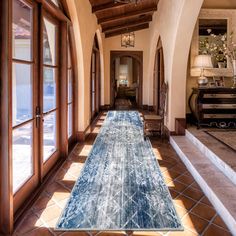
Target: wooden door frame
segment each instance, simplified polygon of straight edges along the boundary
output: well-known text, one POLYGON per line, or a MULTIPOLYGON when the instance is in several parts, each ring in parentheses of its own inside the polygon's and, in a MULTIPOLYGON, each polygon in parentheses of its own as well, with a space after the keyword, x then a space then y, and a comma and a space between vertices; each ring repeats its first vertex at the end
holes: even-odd
MULTIPOLYGON (((27 179, 23 185, 13 195, 13 209, 14 215, 21 204, 26 197, 27 193, 32 191, 36 187, 39 180, 39 171, 37 159, 39 150, 38 145, 38 141, 39 141, 37 133, 38 133, 38 129, 36 128, 35 109, 38 99, 35 95, 35 91, 37 91, 37 86, 38 86, 37 82, 39 77, 38 72, 38 50, 37 46, 39 42, 38 41, 37 35, 39 31, 38 25, 35 23, 38 18, 38 10, 37 5, 34 1, 30 0, 25 0, 25 2, 32 6, 33 11, 32 24, 33 22, 32 41, 32 70, 31 75, 33 80, 32 83, 32 114, 33 118, 32 123, 33 147, 32 152, 33 150, 32 156, 33 166, 32 164, 33 169, 33 173, 31 177, 27 179)), ((9 77, 10 75, 9 81, 9 85, 11 91, 12 88, 12 65, 15 60, 12 55, 12 49, 10 45, 12 45, 12 37, 10 37, 9 44, 9 62, 10 60, 9 66, 10 70, 9 77)), ((12 136, 13 132, 12 121, 12 109, 10 109, 9 122, 9 128, 10 132, 9 143, 12 144, 12 136)), ((10 92, 9 97, 10 101, 9 102, 9 106, 12 105, 12 92, 10 92)), ((10 160, 12 157, 12 153, 9 149, 10 156, 10 160)), ((12 24, 12 15, 10 21, 12 24)), ((9 12, 12 14, 12 11, 9 12)), ((11 149, 12 145, 9 148, 11 149)))
MULTIPOLYGON (((61 43, 58 38, 62 35, 61 30, 62 26, 60 21, 55 17, 50 15, 49 12, 44 9, 42 9, 40 18, 41 22, 40 27, 40 70, 40 78, 39 80, 40 84, 39 89, 40 87, 39 96, 39 106, 41 110, 40 113, 41 117, 40 128, 40 146, 39 144, 40 150, 40 162, 41 166, 40 181, 45 177, 48 172, 52 167, 58 160, 61 155, 61 139, 65 134, 64 129, 62 129, 61 119, 65 120, 63 119, 66 113, 62 113, 62 106, 65 106, 60 100, 66 95, 60 96, 62 91, 61 84, 66 78, 61 76, 61 67, 65 68, 65 65, 66 61, 61 62, 60 54, 60 50, 62 47, 61 43), (55 73, 56 91, 56 107, 44 115, 44 110, 43 112, 44 106, 43 102, 44 90, 44 69, 45 65, 43 55, 43 35, 44 25, 43 20, 45 19, 52 24, 56 26, 55 45, 55 65, 50 66, 46 65, 47 68, 55 69, 55 73), (56 113, 56 144, 56 151, 52 153, 50 157, 44 162, 43 157, 43 150, 44 146, 43 142, 44 128, 44 117, 52 113, 56 113)), ((67 74, 66 77, 67 80, 67 74)))
POLYGON ((115 60, 116 58, 127 57, 131 57, 139 62, 139 73, 140 77, 139 80, 138 99, 138 107, 141 108, 143 107, 143 51, 111 51, 110 54, 110 107, 113 108, 115 104, 114 103, 114 96, 115 96, 113 87, 115 80, 115 65, 114 67, 115 60))
MULTIPOLYGON (((11 235, 14 229, 14 224, 31 205, 36 196, 40 192, 42 187, 47 181, 51 174, 56 171, 62 161, 68 155, 68 139, 66 133, 66 129, 63 123, 67 119, 66 104, 66 98, 67 91, 65 91, 67 80, 67 71, 62 67, 67 67, 67 57, 62 57, 59 67, 59 80, 63 79, 60 86, 59 91, 61 97, 59 102, 61 107, 60 114, 63 114, 63 118, 60 119, 60 138, 61 152, 60 159, 54 167, 52 171, 43 179, 39 172, 39 177, 41 180, 32 193, 29 188, 26 195, 22 196, 24 204, 18 204, 17 210, 14 205, 14 201, 12 187, 12 137, 11 111, 12 107, 11 100, 11 83, 9 82, 11 79, 11 66, 12 62, 11 58, 12 44, 11 46, 12 28, 12 0, 0 1, 0 11, 1 15, 0 22, 0 48, 1 53, 0 78, 0 109, 1 113, 0 126, 0 196, 0 234, 7 235, 11 235)), ((65 0, 61 0, 62 5, 65 9, 66 14, 52 3, 45 0, 32 0, 33 3, 37 4, 37 10, 38 14, 37 21, 32 23, 35 24, 40 25, 41 12, 44 9, 56 18, 60 23, 62 35, 60 35, 59 44, 61 45, 59 54, 63 55, 67 55, 66 51, 68 47, 64 47, 67 41, 66 38, 68 32, 72 48, 75 48, 75 39, 73 30, 65 0)), ((73 89, 74 104, 73 131, 73 140, 76 139, 76 131, 78 126, 77 122, 78 118, 77 112, 78 108, 78 99, 76 95, 75 89, 73 89)), ((76 54, 75 50, 71 50, 72 56, 73 85, 77 86, 78 84, 77 78, 78 78, 76 67, 77 67, 76 54)), ((39 73, 39 52, 37 52, 36 69, 39 73)), ((40 39, 39 34, 36 33, 38 42, 40 39)), ((37 159, 35 162, 39 162, 37 159)))
POLYGON ((91 124, 98 114, 100 110, 100 106, 101 88, 101 77, 100 75, 101 71, 100 52, 97 36, 95 33, 91 57, 91 61, 90 78, 90 117, 90 122, 91 124), (94 103, 95 108, 95 112, 93 114, 92 109, 92 73, 93 73, 92 69, 93 57, 92 59, 94 53, 95 57, 95 89, 95 105, 94 103))
POLYGON ((12 234, 13 228, 13 214, 13 193, 11 184, 12 182, 12 161, 9 154, 10 150, 9 137, 11 133, 10 128, 9 130, 10 124, 9 118, 10 114, 9 97, 11 88, 9 82, 10 75, 10 71, 9 48, 9 41, 11 37, 10 27, 9 26, 11 21, 10 19, 11 15, 9 10, 11 7, 11 1, 0 1, 0 44, 1 53, 0 74, 0 113, 1 117, 0 122, 0 197, 0 233, 8 235, 12 234))
POLYGON ((158 114, 160 106, 160 91, 162 83, 165 81, 164 68, 164 57, 162 43, 161 38, 159 38, 156 49, 155 59, 154 63, 153 80, 153 103, 154 111, 158 114), (157 90, 155 94, 155 88, 157 85, 157 90), (155 105, 156 102, 156 107, 155 105))

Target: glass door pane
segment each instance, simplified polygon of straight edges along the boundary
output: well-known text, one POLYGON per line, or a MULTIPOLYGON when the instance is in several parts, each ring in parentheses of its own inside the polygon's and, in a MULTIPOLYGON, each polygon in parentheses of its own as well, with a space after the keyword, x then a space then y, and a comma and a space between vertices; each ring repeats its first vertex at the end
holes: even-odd
POLYGON ((43 157, 44 163, 56 150, 56 112, 52 112, 48 114, 50 115, 46 115, 44 116, 43 129, 43 147, 44 151, 43 153, 43 157))
POLYGON ((91 106, 92 118, 95 112, 95 96, 96 98, 95 94, 96 90, 95 92, 95 87, 96 71, 96 55, 93 51, 92 58, 92 70, 91 85, 91 106))
POLYGON ((57 26, 44 17, 43 22, 44 22, 43 35, 43 63, 47 65, 56 65, 56 36, 57 26))
POLYGON ((71 136, 73 131, 72 130, 72 104, 69 104, 68 107, 68 137, 70 137, 71 136))
POLYGON ((73 130, 71 129, 73 129, 72 125, 73 121, 72 118, 73 120, 73 85, 72 70, 70 67, 68 70, 68 88, 67 105, 67 126, 68 134, 68 138, 72 136, 73 130))
POLYGON ((44 73, 43 80, 44 78, 43 85, 43 111, 46 112, 47 112, 56 108, 56 80, 55 69, 53 68, 44 67, 44 73))
POLYGON ((32 22, 33 11, 31 6, 25 1, 21 0, 13 0, 12 29, 12 48, 13 58, 22 60, 31 61, 32 59, 32 31, 33 27, 32 22))
POLYGON ((33 136, 34 132, 34 119, 33 115, 34 107, 33 108, 34 100, 33 86, 34 82, 33 71, 34 67, 33 56, 33 8, 29 3, 29 1, 19 0, 13 0, 12 9, 12 75, 11 79, 12 111, 12 154, 13 176, 13 193, 15 193, 24 186, 29 179, 35 174, 34 165, 34 147, 33 145, 35 137, 33 136))
POLYGON ((57 78, 58 74, 57 55, 57 42, 58 26, 48 19, 49 18, 44 17, 43 20, 44 23, 43 28, 43 92, 42 96, 43 102, 43 162, 45 163, 57 150, 57 117, 58 113, 57 98, 57 85, 58 81, 57 78))
POLYGON ((14 63, 13 61, 12 68, 12 118, 13 126, 15 126, 27 121, 33 118, 33 110, 32 112, 33 104, 33 85, 32 70, 32 66, 27 64, 19 63, 14 63))
POLYGON ((32 122, 28 124, 20 127, 13 130, 13 192, 15 193, 33 174, 33 127, 32 122))

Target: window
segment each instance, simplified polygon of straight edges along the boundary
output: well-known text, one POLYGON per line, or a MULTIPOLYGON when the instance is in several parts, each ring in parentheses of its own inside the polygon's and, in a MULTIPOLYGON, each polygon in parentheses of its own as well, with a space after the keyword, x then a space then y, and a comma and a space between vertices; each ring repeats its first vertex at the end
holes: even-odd
POLYGON ((21 0, 13 0, 13 9, 12 32, 12 143, 13 173, 13 192, 15 193, 33 174, 33 119, 33 84, 34 80, 33 71, 33 65, 34 67, 32 46, 33 38, 33 23, 32 19, 33 13, 33 8, 28 2, 21 0))
POLYGON ((68 129, 68 137, 70 138, 72 136, 73 132, 73 74, 72 69, 71 56, 69 40, 68 41, 68 61, 67 65, 68 65, 67 69, 68 83, 68 88, 67 105, 67 115, 68 125, 67 123, 68 129))
POLYGON ((43 159, 45 163, 57 149, 57 118, 58 114, 57 97, 58 70, 57 53, 57 38, 58 32, 57 25, 50 21, 48 18, 44 17, 43 20, 44 24, 43 31, 43 159))

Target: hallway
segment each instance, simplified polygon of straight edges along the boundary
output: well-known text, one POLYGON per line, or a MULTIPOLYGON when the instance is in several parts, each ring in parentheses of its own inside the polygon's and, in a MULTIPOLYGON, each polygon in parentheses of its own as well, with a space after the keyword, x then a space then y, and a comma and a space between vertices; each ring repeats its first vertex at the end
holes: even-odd
MULTIPOLYGON (((159 163, 161 170, 173 199, 174 204, 178 214, 181 219, 185 229, 183 232, 170 232, 166 235, 189 235, 224 236, 231 235, 211 204, 204 195, 201 190, 168 142, 161 142, 157 136, 151 139, 153 150, 159 163)), ((88 137, 84 143, 77 144, 68 158, 43 190, 40 196, 32 207, 27 212, 24 219, 20 222, 15 231, 14 235, 18 236, 23 235, 45 235, 79 235, 83 236, 87 235, 120 236, 126 234, 123 232, 79 232, 59 232, 53 230, 62 211, 66 204, 73 186, 78 178, 95 139, 105 119, 107 112, 102 112, 93 127, 92 133, 88 137)), ((147 235, 145 236, 165 235, 161 232, 134 232, 134 235, 147 235)))
POLYGON ((43 235, 79 235, 96 236, 125 235, 125 232, 65 232, 55 230, 55 226, 68 200, 85 192, 82 203, 95 206, 95 210, 90 212, 88 218, 83 218, 85 210, 75 201, 65 217, 65 229, 72 228, 73 219, 77 229, 83 224, 93 231, 97 215, 91 213, 100 210, 98 229, 112 230, 112 222, 116 229, 158 229, 175 230, 170 232, 134 232, 134 235, 188 235, 213 236, 236 235, 236 198, 236 178, 235 145, 236 125, 236 1, 194 0, 0 0, 0 50, 1 54, 0 77, 0 236, 43 235), (76 194, 72 190, 88 158, 91 149, 96 151, 94 162, 88 169, 88 177, 76 194), (130 114, 109 120, 111 124, 102 134, 105 138, 101 141, 99 132, 109 111, 120 111, 113 114, 130 114), (93 199, 88 201, 91 191, 100 194, 100 189, 107 197, 104 204, 93 199), (188 124, 197 122, 199 129, 187 130, 188 124), (184 231, 176 231, 181 228, 173 203, 181 220, 184 231), (161 135, 150 137, 151 144, 145 137, 152 133, 161 135), (111 188, 104 190, 105 178, 111 188), (203 127, 214 127, 215 131, 203 130, 203 127), (90 179, 95 182, 94 186, 90 185, 90 179), (155 160, 160 164, 161 173, 155 160), (118 154, 120 159, 112 158, 118 154), (70 215, 76 207, 76 213, 70 215), (167 187, 172 195, 172 202, 167 187), (95 141, 100 140, 99 146, 95 141))

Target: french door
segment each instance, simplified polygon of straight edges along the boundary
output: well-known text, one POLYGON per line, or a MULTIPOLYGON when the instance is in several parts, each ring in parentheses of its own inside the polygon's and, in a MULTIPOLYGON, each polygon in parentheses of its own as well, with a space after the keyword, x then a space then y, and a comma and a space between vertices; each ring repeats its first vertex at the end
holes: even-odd
POLYGON ((159 114, 160 105, 160 93, 161 87, 164 81, 164 65, 163 50, 162 45, 160 40, 159 39, 156 51, 154 68, 153 79, 153 102, 154 110, 156 114, 159 114))
POLYGON ((58 42, 59 24, 56 20, 52 18, 45 12, 43 12, 42 26, 41 31, 43 36, 41 38, 42 40, 41 45, 42 45, 41 49, 43 57, 41 60, 41 67, 42 74, 40 82, 41 91, 40 89, 39 100, 40 107, 38 110, 38 122, 42 125, 39 125, 40 129, 40 134, 41 140, 40 144, 41 152, 41 158, 43 165, 43 176, 45 175, 55 162, 59 155, 58 139, 59 119, 59 107, 58 96, 59 84, 58 77, 59 71, 58 64, 59 66, 58 57, 58 42))
POLYGON ((94 48, 92 53, 91 64, 91 82, 90 87, 91 85, 91 92, 90 90, 91 96, 91 102, 90 106, 91 114, 91 121, 95 118, 99 111, 100 107, 100 59, 99 52, 98 48, 94 48))
POLYGON ((11 150, 12 158, 12 171, 14 202, 14 210, 17 209, 21 202, 22 197, 26 191, 31 190, 36 187, 36 186, 39 181, 39 171, 37 159, 39 158, 39 150, 38 146, 39 140, 39 130, 37 127, 35 112, 38 105, 38 96, 37 89, 39 78, 37 71, 38 60, 37 55, 37 50, 38 40, 35 36, 38 32, 38 27, 33 23, 36 21, 38 14, 36 5, 33 1, 27 0, 13 0, 12 5, 12 42, 11 87, 11 104, 12 108, 10 117, 12 126, 12 146, 11 150))
POLYGON ((14 205, 14 210, 18 209, 24 200, 26 195, 30 193, 42 181, 44 177, 51 169, 60 156, 60 147, 58 138, 59 134, 60 109, 59 96, 59 42, 58 38, 60 29, 60 25, 58 21, 50 16, 44 9, 38 10, 36 1, 30 0, 13 0, 12 11, 12 62, 11 85, 11 100, 12 112, 11 116, 12 130, 12 162, 14 205), (41 15, 41 22, 38 21, 39 12, 41 15))

